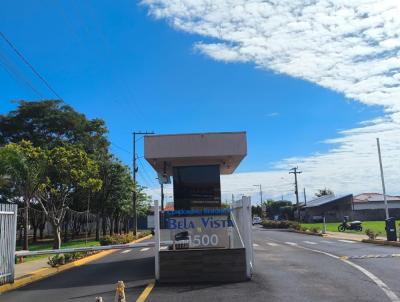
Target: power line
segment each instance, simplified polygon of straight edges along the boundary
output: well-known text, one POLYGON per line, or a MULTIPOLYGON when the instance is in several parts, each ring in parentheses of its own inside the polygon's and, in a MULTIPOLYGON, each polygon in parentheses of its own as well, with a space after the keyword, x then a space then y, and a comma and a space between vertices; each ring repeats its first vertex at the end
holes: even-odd
POLYGON ((22 54, 11 41, 7 38, 3 32, 0 32, 1 37, 6 41, 6 42, 13 50, 22 60, 32 71, 53 93, 58 99, 62 100, 62 99, 59 95, 50 85, 39 73, 33 66, 22 54))
POLYGON ((13 64, 10 59, 8 61, 7 57, 0 52, 0 62, 7 73, 18 82, 19 82, 25 85, 35 93, 38 97, 43 98, 43 96, 33 85, 28 79, 26 79, 24 75, 19 71, 17 67, 13 66, 13 64))
POLYGON ((151 176, 147 170, 147 169, 141 157, 137 157, 137 158, 139 161, 139 163, 143 170, 146 176, 150 180, 150 184, 153 183, 155 183, 155 181, 151 176))

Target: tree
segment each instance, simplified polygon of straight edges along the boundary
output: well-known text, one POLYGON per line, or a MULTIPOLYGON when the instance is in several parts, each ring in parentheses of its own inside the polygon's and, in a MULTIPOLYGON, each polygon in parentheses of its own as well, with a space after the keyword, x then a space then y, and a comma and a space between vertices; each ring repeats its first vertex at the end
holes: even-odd
POLYGON ((94 203, 92 207, 94 208, 97 214, 97 226, 96 237, 99 238, 100 216, 102 219, 102 223, 103 235, 105 235, 107 226, 106 227, 107 218, 109 222, 109 231, 112 235, 113 231, 119 232, 121 223, 125 225, 125 231, 127 231, 128 218, 133 215, 133 211, 132 200, 133 190, 137 190, 137 207, 138 215, 143 215, 147 212, 149 207, 148 202, 149 197, 143 192, 143 188, 136 184, 134 184, 128 167, 115 158, 112 157, 108 160, 100 163, 100 173, 103 184, 102 189, 93 196, 94 203))
POLYGON ((317 193, 315 193, 315 196, 320 197, 327 195, 331 195, 335 193, 331 190, 326 188, 322 189, 319 189, 317 193))
POLYGON ((71 201, 71 197, 74 192, 80 188, 86 189, 91 192, 95 192, 101 189, 102 182, 98 177, 98 165, 91 159, 90 159, 85 151, 75 146, 68 145, 63 147, 56 147, 46 152, 47 157, 45 169, 46 179, 39 185, 39 202, 49 221, 52 225, 54 238, 53 248, 58 250, 61 246, 61 225, 65 216, 66 212, 71 201))
MULTIPOLYGON (((3 181, 7 180, 9 196, 15 199, 22 199, 24 206, 24 238, 23 247, 26 251, 28 248, 29 211, 30 204, 37 196, 42 179, 45 165, 45 154, 41 148, 37 147, 33 147, 31 143, 23 140, 18 144, 12 143, 0 148, 0 174, 3 181)), ((3 194, 8 195, 4 191, 3 194)))
POLYGON ((278 200, 280 201, 275 201, 271 199, 270 199, 265 203, 266 207, 267 216, 271 219, 273 219, 275 215, 284 216, 286 220, 287 219, 293 219, 293 211, 294 211, 292 203, 289 201, 284 201, 278 200))
POLYGON ((49 149, 62 145, 66 143, 70 144, 79 145, 89 154, 95 155, 108 153, 107 149, 109 145, 106 135, 107 129, 103 120, 99 119, 87 119, 84 115, 77 112, 70 106, 58 100, 31 101, 20 101, 17 109, 8 113, 7 115, 0 115, 0 146, 13 142, 17 143, 23 140, 31 141, 34 146, 38 146, 44 149, 49 149))

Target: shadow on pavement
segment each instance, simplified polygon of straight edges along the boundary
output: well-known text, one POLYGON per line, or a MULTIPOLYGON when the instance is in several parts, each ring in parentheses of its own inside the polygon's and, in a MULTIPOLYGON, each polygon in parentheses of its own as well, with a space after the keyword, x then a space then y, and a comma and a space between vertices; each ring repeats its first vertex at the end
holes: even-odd
POLYGON ((143 258, 119 261, 108 262, 108 261, 95 262, 71 269, 18 289, 18 291, 23 291, 42 290, 64 288, 76 288, 88 286, 94 286, 115 284, 118 280, 122 280, 126 283, 154 278, 154 257, 149 257, 147 258, 143 258))

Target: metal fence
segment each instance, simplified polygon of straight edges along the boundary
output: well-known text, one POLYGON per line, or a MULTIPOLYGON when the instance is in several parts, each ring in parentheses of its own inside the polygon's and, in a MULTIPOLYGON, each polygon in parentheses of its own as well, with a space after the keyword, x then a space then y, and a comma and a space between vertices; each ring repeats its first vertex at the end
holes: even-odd
POLYGON ((15 255, 16 234, 17 212, 17 205, 11 204, 0 204, 0 285, 14 282, 15 255))

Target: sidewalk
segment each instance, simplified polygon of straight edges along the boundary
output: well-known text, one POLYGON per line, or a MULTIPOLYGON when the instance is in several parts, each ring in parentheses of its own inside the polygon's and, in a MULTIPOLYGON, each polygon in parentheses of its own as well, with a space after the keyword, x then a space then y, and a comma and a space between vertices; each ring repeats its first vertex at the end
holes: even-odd
MULTIPOLYGON (((347 240, 360 241, 360 242, 364 239, 368 239, 368 237, 367 235, 362 233, 358 234, 341 232, 335 232, 327 231, 326 234, 331 238, 342 239, 347 240)), ((384 237, 379 236, 377 239, 386 240, 386 238, 384 237)))
POLYGON ((48 258, 42 258, 44 259, 39 259, 22 263, 18 264, 15 265, 15 279, 17 279, 31 275, 33 272, 46 268, 47 268, 51 267, 47 264, 48 258))

